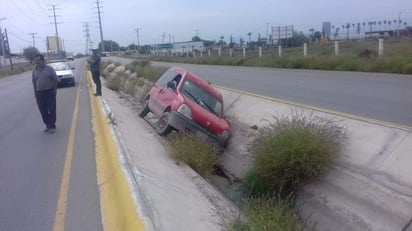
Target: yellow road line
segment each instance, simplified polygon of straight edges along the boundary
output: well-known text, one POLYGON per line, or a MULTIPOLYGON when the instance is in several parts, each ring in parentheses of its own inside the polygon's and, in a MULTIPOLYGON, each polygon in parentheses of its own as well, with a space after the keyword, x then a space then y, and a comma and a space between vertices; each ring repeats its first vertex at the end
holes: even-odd
POLYGON ((63 231, 64 229, 66 215, 67 203, 69 183, 70 181, 71 169, 73 153, 74 141, 75 133, 76 129, 78 112, 79 102, 79 86, 78 84, 75 103, 69 137, 67 148, 65 161, 63 174, 60 187, 60 191, 58 200, 53 229, 55 231, 63 231))
MULTIPOLYGON (((116 142, 113 138, 104 113, 98 97, 93 96, 93 90, 91 86, 89 89, 91 102, 93 131, 95 135, 96 157, 96 161, 97 175, 100 194, 101 208, 103 227, 105 231, 116 231, 120 230, 125 231, 141 231, 145 230, 144 222, 138 215, 129 187, 125 174, 119 161, 119 155, 116 142)), ((88 83, 92 86, 90 72, 88 72, 88 83)))
POLYGON ((281 103, 309 109, 335 115, 344 117, 361 121, 380 125, 385 126, 396 128, 410 132, 412 131, 412 127, 405 125, 389 122, 370 118, 341 112, 336 111, 322 108, 305 104, 274 98, 269 97, 252 93, 244 91, 220 86, 215 86, 222 89, 223 89, 241 94, 249 95, 255 97, 264 99, 281 103))

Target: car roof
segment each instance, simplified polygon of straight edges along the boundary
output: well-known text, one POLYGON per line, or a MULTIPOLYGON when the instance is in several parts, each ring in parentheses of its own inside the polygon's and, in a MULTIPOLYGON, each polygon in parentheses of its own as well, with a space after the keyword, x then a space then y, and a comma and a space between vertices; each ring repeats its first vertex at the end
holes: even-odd
POLYGON ((221 93, 219 92, 214 88, 207 82, 200 77, 180 67, 172 67, 171 69, 175 71, 183 76, 185 76, 192 81, 206 89, 209 92, 219 99, 220 101, 224 101, 223 100, 221 93))
POLYGON ((57 59, 55 60, 49 60, 46 62, 50 64, 51 63, 66 63, 66 60, 62 59, 57 59))
POLYGON ((65 62, 54 62, 50 63, 47 63, 53 66, 63 65, 70 66, 69 63, 65 62))

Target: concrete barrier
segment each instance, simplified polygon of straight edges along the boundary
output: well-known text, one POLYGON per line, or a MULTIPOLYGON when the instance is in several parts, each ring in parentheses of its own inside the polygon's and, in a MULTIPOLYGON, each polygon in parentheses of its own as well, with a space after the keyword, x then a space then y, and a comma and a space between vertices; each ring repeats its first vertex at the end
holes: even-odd
POLYGON ((411 131, 403 127, 399 128, 367 122, 367 118, 362 121, 346 117, 309 109, 286 104, 280 100, 266 98, 239 91, 220 88, 226 107, 225 114, 230 119, 235 120, 232 140, 227 150, 222 157, 221 164, 229 172, 241 179, 253 163, 252 156, 248 151, 256 132, 251 126, 261 127, 267 125, 269 121, 274 121, 274 116, 280 115, 289 116, 292 110, 300 110, 305 114, 334 119, 347 128, 348 132, 348 137, 335 165, 324 178, 319 181, 306 185, 298 195, 298 199, 301 215, 308 220, 308 225, 320 230, 412 230, 409 226, 412 216, 412 142, 411 131))

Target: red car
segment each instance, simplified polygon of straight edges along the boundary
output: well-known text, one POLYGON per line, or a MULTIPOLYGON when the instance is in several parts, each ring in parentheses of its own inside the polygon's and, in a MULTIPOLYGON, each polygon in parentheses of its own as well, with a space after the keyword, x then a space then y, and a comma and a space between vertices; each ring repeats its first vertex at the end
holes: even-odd
POLYGON ((160 117, 155 126, 157 132, 161 135, 166 135, 173 130, 184 132, 191 132, 207 138, 211 141, 223 146, 225 145, 230 135, 230 127, 224 116, 224 108, 222 95, 209 84, 197 76, 181 68, 176 67, 172 67, 163 74, 146 96, 144 102, 144 106, 139 116, 143 118, 150 112, 160 117))

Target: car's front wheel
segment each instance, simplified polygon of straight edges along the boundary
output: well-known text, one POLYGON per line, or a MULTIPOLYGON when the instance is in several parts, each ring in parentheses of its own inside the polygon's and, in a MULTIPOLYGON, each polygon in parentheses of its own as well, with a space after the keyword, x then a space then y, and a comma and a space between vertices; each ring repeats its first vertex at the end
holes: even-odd
POLYGON ((169 124, 169 121, 168 123, 170 113, 168 112, 164 112, 160 117, 157 122, 155 127, 156 131, 159 135, 164 135, 164 136, 170 133, 173 129, 169 124))

